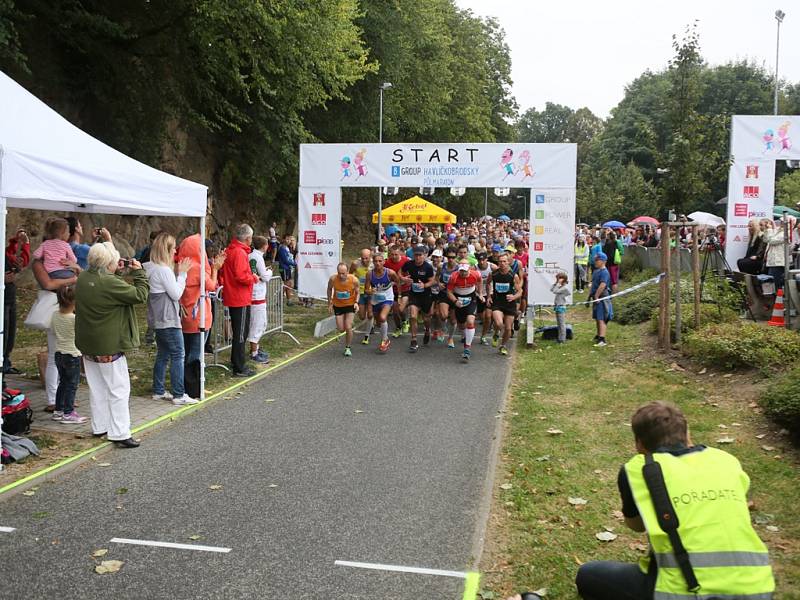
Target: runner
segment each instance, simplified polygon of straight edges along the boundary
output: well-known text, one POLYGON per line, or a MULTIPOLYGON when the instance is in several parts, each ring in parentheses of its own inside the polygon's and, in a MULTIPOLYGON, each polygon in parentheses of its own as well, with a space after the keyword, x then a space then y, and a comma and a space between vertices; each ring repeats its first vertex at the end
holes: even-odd
POLYGON ((517 314, 517 303, 522 293, 522 285, 519 275, 512 272, 510 267, 508 255, 502 253, 499 257, 499 268, 492 274, 492 282, 493 292, 486 302, 491 305, 496 337, 498 332, 502 331, 502 343, 499 350, 501 355, 508 355, 507 344, 512 332, 514 319, 517 314))
MULTIPOLYGON (((490 290, 491 278, 492 274, 498 267, 489 262, 487 253, 482 251, 475 254, 478 261, 477 269, 480 274, 483 281, 483 290, 490 290)), ((492 311, 485 300, 479 299, 478 302, 477 314, 481 316, 482 326, 480 341, 481 345, 489 345, 489 341, 487 335, 492 322, 492 311)))
POLYGON ((448 284, 448 295, 455 308, 455 316, 458 324, 464 331, 464 351, 462 357, 462 362, 467 363, 471 355, 471 345, 475 332, 475 317, 477 310, 476 298, 484 296, 482 279, 478 271, 471 269, 467 258, 462 258, 459 263, 457 273, 450 277, 448 284))
MULTIPOLYGON (((398 338, 404 333, 409 332, 409 323, 405 316, 406 308, 409 300, 410 284, 403 283, 395 287, 393 291, 396 301, 393 306, 393 313, 395 324, 395 330, 392 337, 398 338)), ((385 261, 385 268, 399 274, 404 264, 409 261, 408 257, 404 254, 405 251, 401 243, 390 246, 389 259, 385 261)))
POLYGON ((478 262, 474 256, 469 253, 469 249, 467 245, 462 243, 458 246, 457 253, 457 260, 459 263, 464 259, 466 259, 471 267, 475 267, 478 262))
POLYGON ((364 248, 361 252, 359 260, 353 261, 349 270, 359 279, 359 299, 358 316, 362 321, 361 325, 364 332, 364 336, 361 343, 365 345, 369 344, 369 340, 374 320, 373 314, 370 308, 370 296, 365 293, 365 284, 368 275, 373 266, 372 261, 372 251, 368 248, 364 248), (366 322, 366 328, 362 327, 366 322))
POLYGON ((329 279, 327 290, 329 312, 335 315, 336 324, 339 331, 344 331, 346 336, 344 356, 348 357, 352 356, 351 346, 353 334, 353 323, 355 311, 358 306, 359 284, 357 277, 348 273, 348 266, 344 263, 338 263, 337 268, 337 273, 329 279))
POLYGON ((435 283, 434 270, 433 266, 425 260, 427 251, 427 246, 418 245, 413 248, 413 261, 405 263, 401 269, 401 280, 411 285, 409 296, 409 308, 411 339, 409 351, 413 353, 418 351, 417 333, 418 325, 418 317, 421 313, 423 318, 425 329, 423 344, 427 345, 430 341, 431 311, 433 302, 432 287, 435 283))
POLYGON ((365 286, 365 293, 371 295, 371 303, 374 316, 380 328, 382 340, 378 350, 382 353, 386 353, 390 345, 388 334, 388 324, 387 319, 394 303, 394 297, 393 284, 400 283, 397 275, 394 271, 384 268, 385 260, 382 254, 378 253, 373 256, 374 269, 368 275, 365 286))
POLYGON ((444 342, 446 333, 449 348, 455 348, 453 337, 455 322, 451 309, 452 305, 448 294, 447 287, 452 274, 454 274, 458 267, 456 260, 456 250, 452 246, 448 246, 445 252, 446 262, 441 266, 439 277, 439 283, 441 288, 438 305, 440 318, 444 329, 437 338, 437 341, 444 342))
POLYGON ((431 291, 433 300, 432 313, 432 335, 433 339, 438 340, 441 333, 442 321, 439 312, 440 295, 442 288, 440 281, 443 253, 439 248, 435 248, 431 255, 431 262, 434 269, 434 282, 431 287, 431 291))

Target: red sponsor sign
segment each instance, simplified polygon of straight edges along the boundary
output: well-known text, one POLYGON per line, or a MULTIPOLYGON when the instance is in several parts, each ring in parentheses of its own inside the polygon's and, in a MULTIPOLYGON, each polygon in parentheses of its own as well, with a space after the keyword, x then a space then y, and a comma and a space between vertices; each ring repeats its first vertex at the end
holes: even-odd
POLYGON ((544 246, 543 242, 534 242, 533 247, 534 245, 534 251, 543 251, 544 247, 544 246))
POLYGON ((737 217, 748 217, 748 203, 735 203, 734 208, 734 215, 737 217))
POLYGON ((317 240, 316 232, 312 230, 308 231, 304 231, 304 243, 309 244, 316 244, 317 240))
POLYGON ((314 193, 313 196, 313 206, 325 206, 325 193, 314 193))
POLYGON ((326 225, 326 214, 322 213, 312 213, 311 218, 311 225, 318 225, 322 226, 326 225))
POLYGON ((759 198, 759 186, 744 186, 743 192, 744 198, 759 198))

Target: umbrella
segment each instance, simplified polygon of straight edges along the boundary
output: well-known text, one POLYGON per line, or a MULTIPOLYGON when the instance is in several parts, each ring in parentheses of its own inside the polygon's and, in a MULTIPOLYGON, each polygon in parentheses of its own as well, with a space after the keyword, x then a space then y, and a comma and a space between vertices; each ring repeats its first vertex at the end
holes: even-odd
POLYGON ((391 224, 385 227, 385 233, 388 235, 402 231, 401 228, 396 225, 392 224, 391 224))
POLYGON ((602 227, 606 228, 617 229, 622 229, 626 228, 626 224, 619 222, 621 221, 611 220, 613 221, 608 221, 604 223, 603 223, 602 227))
POLYGON ((510 217, 504 214, 502 215, 500 215, 497 219, 501 221, 510 221, 511 219, 510 217))
POLYGON ((645 224, 658 225, 659 221, 653 217, 647 216, 639 216, 632 220, 629 224, 645 224))
POLYGON ((782 217, 785 210, 789 216, 794 216, 792 217, 800 218, 800 212, 794 209, 785 206, 777 205, 773 207, 773 217, 782 217))
POLYGON ((715 215, 706 212, 696 211, 688 215, 689 219, 701 225, 709 227, 714 227, 726 224, 724 219, 715 215))

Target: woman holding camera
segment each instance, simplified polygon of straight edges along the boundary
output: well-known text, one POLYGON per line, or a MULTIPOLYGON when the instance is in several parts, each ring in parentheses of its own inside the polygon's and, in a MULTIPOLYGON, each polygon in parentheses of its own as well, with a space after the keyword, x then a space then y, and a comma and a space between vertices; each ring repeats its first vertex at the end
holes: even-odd
POLYGON ((75 344, 84 356, 84 368, 89 387, 93 436, 107 435, 108 439, 125 448, 135 448, 140 444, 131 437, 129 404, 130 384, 126 354, 140 344, 134 305, 146 303, 149 286, 146 274, 137 260, 129 260, 131 284, 115 274, 121 267, 120 255, 111 242, 103 242, 92 245, 87 257, 88 269, 79 274, 76 290, 75 344))

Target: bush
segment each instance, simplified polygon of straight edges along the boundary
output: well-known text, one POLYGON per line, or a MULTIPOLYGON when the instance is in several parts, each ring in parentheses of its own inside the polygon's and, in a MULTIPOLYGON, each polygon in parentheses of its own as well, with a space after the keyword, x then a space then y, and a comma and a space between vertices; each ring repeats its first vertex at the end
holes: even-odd
POLYGON ((727 369, 742 368, 755 368, 765 371, 770 369, 792 365, 800 358, 800 339, 797 333, 783 328, 765 326, 750 322, 724 323, 707 325, 694 332, 689 333, 686 339, 685 352, 705 364, 712 366, 720 366, 727 369))
POLYGON ((800 392, 800 366, 771 381, 760 399, 760 403, 767 415, 788 428, 795 433, 800 432, 800 392))
MULTIPOLYGON (((729 308, 718 306, 715 304, 700 304, 700 326, 717 323, 733 323, 739 321, 738 313, 729 308)), ((681 331, 684 336, 695 329, 694 324, 694 319, 693 304, 688 304, 682 303, 682 312, 681 331)), ((659 311, 657 306, 651 314, 651 331, 655 334, 658 330, 659 311)), ((670 327, 671 335, 674 341, 675 318, 673 305, 670 314, 670 327)))

